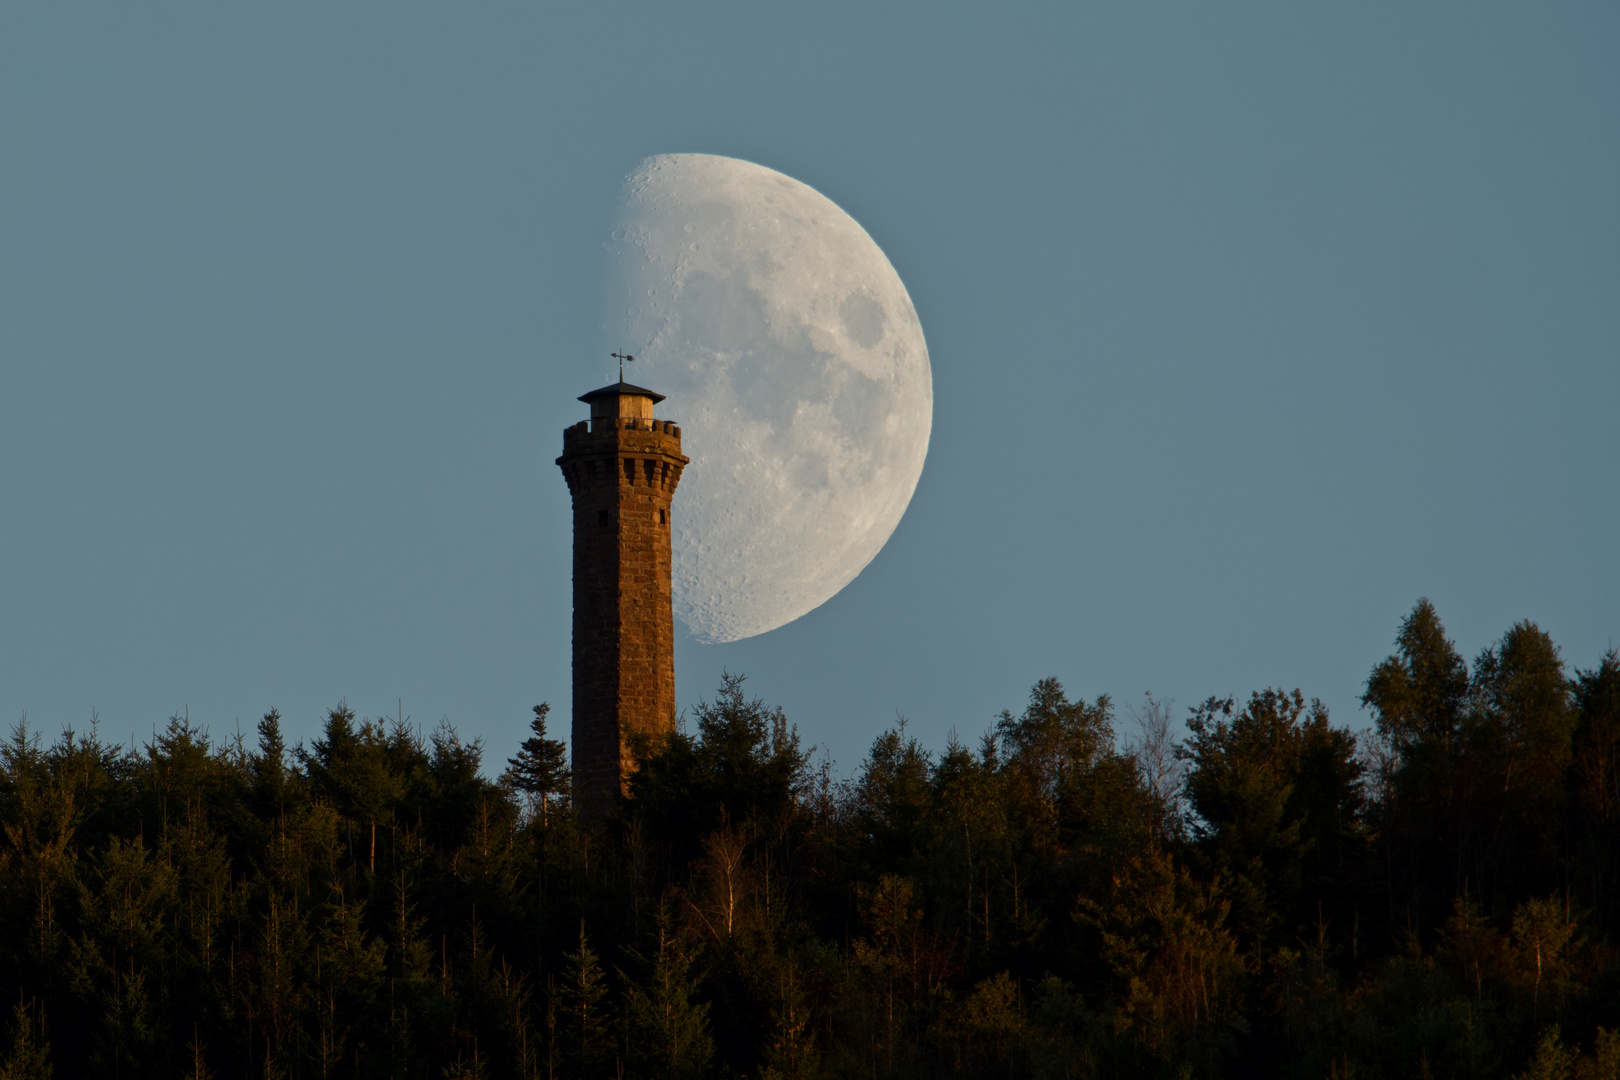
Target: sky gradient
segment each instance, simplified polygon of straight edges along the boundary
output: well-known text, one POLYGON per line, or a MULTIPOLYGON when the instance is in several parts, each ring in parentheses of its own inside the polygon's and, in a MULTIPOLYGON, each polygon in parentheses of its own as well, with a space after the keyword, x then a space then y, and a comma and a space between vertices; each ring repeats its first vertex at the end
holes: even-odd
POLYGON ((756 161, 810 184, 852 214, 884 249, 911 293, 929 343, 936 399, 931 451, 911 507, 885 550, 841 595, 797 622, 741 644, 677 646, 678 695, 689 703, 736 671, 848 771, 896 714, 936 749, 952 728, 970 740, 1048 674, 1083 696, 1200 698, 1295 685, 1358 728, 1360 688, 1417 597, 1428 596, 1469 658, 1521 618, 1539 622, 1574 666, 1591 667, 1620 634, 1620 348, 1620 8, 1610 5, 1109 6, 795 5, 300 6, 268 9, 7 5, 0 18, 0 716, 54 733, 98 714, 105 739, 142 741, 177 710, 225 736, 279 707, 291 738, 309 738, 335 702, 483 737, 496 768, 522 736, 533 703, 569 703, 569 509, 555 457, 581 394, 611 374, 596 346, 600 242, 624 170, 655 152, 712 152, 756 161))

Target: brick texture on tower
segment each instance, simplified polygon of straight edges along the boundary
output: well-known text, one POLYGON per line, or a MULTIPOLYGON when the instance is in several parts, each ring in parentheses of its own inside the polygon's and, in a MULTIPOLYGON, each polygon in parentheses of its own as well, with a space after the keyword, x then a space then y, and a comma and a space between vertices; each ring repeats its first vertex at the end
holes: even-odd
POLYGON ((572 745, 575 806, 587 817, 600 817, 614 807, 634 766, 633 739, 639 735, 655 737, 673 730, 675 710, 670 524, 671 499, 688 458, 681 454, 680 427, 653 418, 653 406, 663 395, 622 382, 581 396, 591 407, 592 417, 564 430, 564 454, 557 460, 571 492, 574 524, 573 569, 573 698, 572 745))

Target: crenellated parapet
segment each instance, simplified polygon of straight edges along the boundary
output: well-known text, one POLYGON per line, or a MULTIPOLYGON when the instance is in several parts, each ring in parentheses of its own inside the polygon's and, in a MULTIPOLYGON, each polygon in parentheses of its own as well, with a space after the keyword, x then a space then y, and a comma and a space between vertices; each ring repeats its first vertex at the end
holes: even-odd
POLYGON ((673 435, 678 443, 680 436, 680 427, 672 421, 630 416, 601 416, 586 420, 582 420, 564 430, 565 450, 571 440, 582 435, 611 434, 618 432, 657 432, 673 435))
POLYGON ((612 417, 580 422, 564 430, 564 454, 556 460, 573 494, 581 484, 605 482, 610 472, 616 485, 658 488, 672 494, 689 459, 681 453, 681 429, 674 422, 612 417))

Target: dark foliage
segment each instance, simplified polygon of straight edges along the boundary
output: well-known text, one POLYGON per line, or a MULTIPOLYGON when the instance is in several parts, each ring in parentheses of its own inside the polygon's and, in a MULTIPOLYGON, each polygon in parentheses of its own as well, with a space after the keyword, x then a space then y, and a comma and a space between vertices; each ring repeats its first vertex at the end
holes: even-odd
POLYGON ((1072 701, 1056 679, 1037 683, 1021 713, 1003 712, 977 742, 929 751, 900 724, 880 734, 850 780, 815 767, 782 712, 748 697, 738 676, 694 710, 692 729, 642 747, 626 800, 612 820, 585 825, 570 810, 565 746, 547 735, 548 706, 535 707, 529 737, 496 782, 486 778, 480 743, 333 709, 308 747, 287 748, 277 712, 264 715, 256 743, 215 740, 180 716, 137 753, 68 731, 50 747, 20 723, 0 749, 0 979, 0 1080, 54 1076, 373 1077, 1620 1077, 1620 655, 1568 676, 1553 642, 1523 622, 1467 665, 1426 600, 1416 606, 1365 687, 1375 728, 1358 736, 1297 690, 1269 689, 1197 705, 1179 747, 1159 701, 1132 712, 1143 731, 1120 739, 1111 700, 1072 701))
POLYGON ((547 702, 533 707, 534 718, 531 722, 532 735, 522 743, 518 754, 510 762, 504 779, 510 788, 530 800, 533 808, 538 810, 543 823, 548 820, 552 803, 566 794, 571 784, 571 772, 567 766, 567 748, 563 742, 547 738, 546 720, 550 708, 547 702))

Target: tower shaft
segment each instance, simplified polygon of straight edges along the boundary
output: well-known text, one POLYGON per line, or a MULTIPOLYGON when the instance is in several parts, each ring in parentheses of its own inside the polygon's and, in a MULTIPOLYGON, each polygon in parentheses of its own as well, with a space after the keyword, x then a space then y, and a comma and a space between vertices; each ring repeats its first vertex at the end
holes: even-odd
POLYGON ((673 730, 675 709, 670 527, 671 499, 688 459, 680 453, 680 428, 669 422, 652 419, 652 405, 661 396, 622 383, 583 397, 592 404, 592 418, 564 430, 564 454, 557 460, 572 495, 574 526, 573 569, 573 703, 572 742, 575 803, 587 817, 605 815, 623 793, 623 784, 634 767, 634 740, 639 736, 654 738, 673 730))

